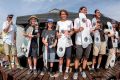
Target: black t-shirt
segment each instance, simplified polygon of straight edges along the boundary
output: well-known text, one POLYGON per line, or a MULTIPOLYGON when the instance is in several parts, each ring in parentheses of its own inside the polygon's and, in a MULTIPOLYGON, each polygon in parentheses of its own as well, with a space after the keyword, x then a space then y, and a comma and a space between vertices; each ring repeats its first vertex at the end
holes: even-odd
MULTIPOLYGON (((40 30, 39 29, 35 29, 34 27, 32 35, 37 35, 39 33, 40 35, 40 30)), ((32 40, 32 42, 37 42, 37 37, 33 37, 32 40)))

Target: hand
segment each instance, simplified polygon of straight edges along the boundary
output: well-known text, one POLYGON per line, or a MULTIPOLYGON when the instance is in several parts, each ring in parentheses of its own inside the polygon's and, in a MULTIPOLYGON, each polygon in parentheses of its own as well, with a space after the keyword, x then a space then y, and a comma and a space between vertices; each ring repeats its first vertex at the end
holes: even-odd
POLYGON ((84 30, 83 26, 82 28, 81 26, 79 29, 80 32, 84 30))
POLYGON ((68 36, 69 34, 68 30, 67 32, 66 30, 64 33, 65 36, 68 36))
POLYGON ((12 25, 13 23, 13 21, 12 20, 7 24, 12 25))
POLYGON ((34 37, 33 36, 32 34, 28 34, 28 36, 30 39, 34 37))
POLYGON ((45 44, 46 48, 48 45, 47 41, 45 44))

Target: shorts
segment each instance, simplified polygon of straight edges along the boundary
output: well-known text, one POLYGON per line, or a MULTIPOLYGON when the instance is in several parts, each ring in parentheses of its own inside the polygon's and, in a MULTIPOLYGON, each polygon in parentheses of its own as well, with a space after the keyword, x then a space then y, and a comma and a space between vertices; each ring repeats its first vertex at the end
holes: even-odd
POLYGON ((76 45, 76 57, 77 59, 81 59, 83 56, 87 58, 89 58, 90 53, 91 49, 91 44, 89 44, 87 48, 83 48, 82 45, 76 45))
POLYGON ((55 53, 49 53, 48 57, 49 61, 50 62, 54 62, 55 60, 55 53))
POLYGON ((71 58, 72 46, 68 47, 66 47, 64 58, 65 57, 70 59, 71 58))
POLYGON ((28 57, 37 57, 38 55, 38 46, 36 42, 32 42, 30 46, 29 54, 28 57))
POLYGON ((17 50, 15 45, 11 45, 4 43, 4 51, 6 55, 8 55, 12 54, 13 55, 17 55, 17 50))
POLYGON ((106 55, 106 42, 101 42, 101 44, 99 48, 94 44, 93 47, 93 54, 94 56, 98 56, 98 54, 104 55, 105 53, 106 55))

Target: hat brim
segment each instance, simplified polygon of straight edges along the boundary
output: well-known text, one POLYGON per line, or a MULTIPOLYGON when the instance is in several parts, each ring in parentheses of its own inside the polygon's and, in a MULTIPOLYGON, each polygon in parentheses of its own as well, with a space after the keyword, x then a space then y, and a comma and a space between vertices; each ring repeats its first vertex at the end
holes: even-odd
POLYGON ((31 16, 30 18, 29 16, 28 22, 33 18, 35 18, 38 22, 39 19, 35 16, 31 16))

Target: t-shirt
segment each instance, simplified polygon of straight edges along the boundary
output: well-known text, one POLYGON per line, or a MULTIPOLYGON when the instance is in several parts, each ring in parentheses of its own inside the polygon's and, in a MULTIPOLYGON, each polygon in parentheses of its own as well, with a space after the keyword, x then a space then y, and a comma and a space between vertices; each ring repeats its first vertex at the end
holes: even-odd
MULTIPOLYGON (((82 33, 81 32, 77 32, 79 33, 76 33, 75 40, 75 44, 78 45, 82 45, 82 38, 81 37, 82 33)), ((89 44, 93 43, 92 42, 92 39, 90 33, 92 26, 91 22, 88 18, 87 21, 88 24, 86 25, 89 27, 83 29, 88 29, 89 35, 89 44)), ((74 21, 74 29, 79 29, 81 26, 79 17, 78 19, 77 17, 74 21)))
MULTIPOLYGON (((57 39, 56 36, 56 30, 46 30, 46 29, 42 31, 42 33, 41 37, 44 38, 48 37, 47 41, 49 46, 54 44, 55 40, 57 39)), ((53 53, 54 52, 55 54, 55 48, 53 47, 54 48, 49 48, 49 53, 53 53)), ((44 45, 43 48, 45 47, 44 45)), ((44 50, 43 49, 43 51, 44 51, 44 50)))
POLYGON ((14 25, 10 25, 10 27, 7 33, 6 34, 3 30, 8 26, 8 21, 5 21, 3 24, 2 29, 3 41, 4 42, 10 45, 13 45, 14 37, 14 33, 17 32, 16 26, 13 24, 14 25))
MULTIPOLYGON (((58 21, 57 24, 56 29, 59 33, 60 32, 65 30, 70 31, 73 29, 73 24, 71 20, 67 20, 65 21, 58 21)), ((66 47, 69 47, 73 45, 72 41, 71 36, 67 36, 67 40, 66 47)))

